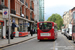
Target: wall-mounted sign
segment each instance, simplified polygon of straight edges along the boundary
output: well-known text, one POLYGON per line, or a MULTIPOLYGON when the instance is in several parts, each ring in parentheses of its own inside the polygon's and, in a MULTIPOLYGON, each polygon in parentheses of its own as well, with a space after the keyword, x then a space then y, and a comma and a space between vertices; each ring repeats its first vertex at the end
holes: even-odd
POLYGON ((3 18, 8 18, 8 9, 3 9, 3 18))

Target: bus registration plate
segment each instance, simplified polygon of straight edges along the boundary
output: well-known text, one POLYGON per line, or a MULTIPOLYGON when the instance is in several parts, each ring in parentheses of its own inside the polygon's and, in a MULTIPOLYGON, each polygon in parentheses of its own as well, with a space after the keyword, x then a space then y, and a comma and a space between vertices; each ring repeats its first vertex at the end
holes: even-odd
POLYGON ((41 33, 41 36, 51 36, 50 33, 41 33))

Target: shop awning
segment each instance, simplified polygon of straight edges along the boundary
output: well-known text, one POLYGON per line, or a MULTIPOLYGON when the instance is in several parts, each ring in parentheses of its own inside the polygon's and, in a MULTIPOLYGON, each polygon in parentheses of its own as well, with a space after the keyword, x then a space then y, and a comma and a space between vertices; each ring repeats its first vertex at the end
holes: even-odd
POLYGON ((14 23, 12 23, 12 27, 18 27, 20 26, 14 23))
POLYGON ((14 23, 12 23, 12 27, 16 27, 16 24, 14 23))

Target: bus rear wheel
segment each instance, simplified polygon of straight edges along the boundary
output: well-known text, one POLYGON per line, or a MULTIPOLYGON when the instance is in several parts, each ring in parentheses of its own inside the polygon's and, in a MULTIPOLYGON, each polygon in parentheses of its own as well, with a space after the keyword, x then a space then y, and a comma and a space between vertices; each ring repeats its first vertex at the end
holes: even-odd
POLYGON ((53 39, 54 42, 57 38, 54 38, 56 39, 53 39))

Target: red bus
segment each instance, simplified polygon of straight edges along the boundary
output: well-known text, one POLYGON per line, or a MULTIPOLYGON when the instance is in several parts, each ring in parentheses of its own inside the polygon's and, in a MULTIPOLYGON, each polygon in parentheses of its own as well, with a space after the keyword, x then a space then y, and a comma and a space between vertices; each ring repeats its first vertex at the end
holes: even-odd
POLYGON ((45 22, 38 22, 37 25, 37 39, 40 40, 48 40, 53 39, 53 40, 57 39, 57 25, 56 27, 57 24, 53 22, 47 21, 45 22))
POLYGON ((73 24, 72 27, 72 39, 74 42, 75 44, 75 24, 73 24))

